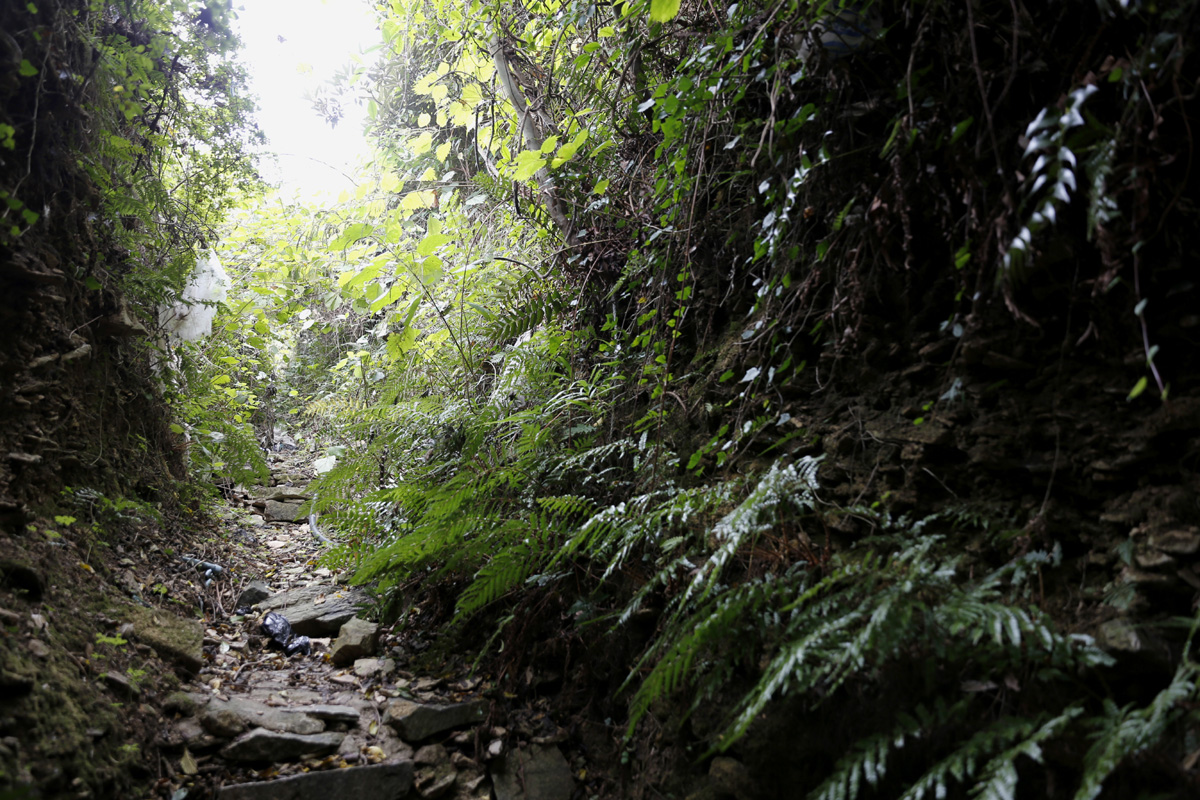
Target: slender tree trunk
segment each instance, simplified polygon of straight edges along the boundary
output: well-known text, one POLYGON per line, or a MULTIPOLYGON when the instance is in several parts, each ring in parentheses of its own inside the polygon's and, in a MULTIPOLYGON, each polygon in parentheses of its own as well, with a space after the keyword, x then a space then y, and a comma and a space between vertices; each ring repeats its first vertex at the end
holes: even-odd
MULTIPOLYGON (((516 112, 524 147, 529 150, 539 150, 543 144, 533 119, 535 112, 530 106, 513 75, 501 42, 493 26, 489 43, 490 50, 501 86, 516 112)), ((574 243, 574 227, 564 211, 553 179, 548 168, 544 167, 535 174, 548 214, 561 231, 568 245, 574 243)))

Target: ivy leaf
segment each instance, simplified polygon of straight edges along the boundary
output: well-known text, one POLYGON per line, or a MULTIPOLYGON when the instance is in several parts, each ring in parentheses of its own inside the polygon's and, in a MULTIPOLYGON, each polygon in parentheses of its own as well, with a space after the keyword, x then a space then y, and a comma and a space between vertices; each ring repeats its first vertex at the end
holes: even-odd
POLYGON ((650 19, 654 22, 666 22, 678 15, 681 4, 681 0, 651 0, 650 9, 650 19))

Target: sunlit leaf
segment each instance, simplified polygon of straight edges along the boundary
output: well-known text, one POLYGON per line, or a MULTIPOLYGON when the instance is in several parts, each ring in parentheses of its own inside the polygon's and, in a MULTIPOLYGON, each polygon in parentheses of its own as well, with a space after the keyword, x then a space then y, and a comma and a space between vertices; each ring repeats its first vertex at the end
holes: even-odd
POLYGON ((417 246, 416 253, 422 256, 430 256, 439 248, 453 240, 446 234, 432 233, 423 238, 417 246))
POLYGON ((405 291, 405 285, 398 283, 392 286, 389 290, 381 295, 371 303, 369 308, 371 313, 375 313, 403 298, 405 291))
POLYGON ((531 178, 540 170, 545 166, 545 159, 540 151, 532 150, 527 150, 518 154, 515 162, 516 168, 513 177, 514 180, 521 181, 527 180, 531 178))
POLYGON ((678 15, 681 4, 681 0, 651 0, 650 7, 650 20, 656 22, 666 22, 678 15))
POLYGON ((436 204, 436 193, 431 190, 408 192, 401 202, 401 208, 408 210, 414 210, 426 208, 434 208, 436 204))

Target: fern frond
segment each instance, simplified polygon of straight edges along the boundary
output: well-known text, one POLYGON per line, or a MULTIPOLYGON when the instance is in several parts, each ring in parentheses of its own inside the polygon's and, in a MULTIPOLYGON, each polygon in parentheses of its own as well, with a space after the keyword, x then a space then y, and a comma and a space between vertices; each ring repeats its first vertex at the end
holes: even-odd
POLYGON ((1072 705, 1058 715, 1044 723, 1030 734, 989 761, 980 780, 972 788, 971 793, 982 800, 1015 800, 1018 778, 1016 763, 1019 756, 1025 756, 1038 763, 1042 763, 1041 743, 1059 734, 1074 719, 1084 712, 1080 706, 1072 705))
POLYGON ((1105 701, 1105 714, 1101 721, 1102 728, 1096 735, 1096 740, 1084 758, 1084 772, 1074 800, 1092 800, 1100 794, 1105 779, 1127 759, 1153 746, 1162 736, 1170 725, 1185 712, 1180 706, 1183 701, 1195 698, 1198 692, 1197 680, 1200 668, 1186 658, 1179 666, 1171 683, 1164 689, 1145 708, 1135 709, 1130 705, 1120 709, 1110 700, 1105 701))
POLYGON ((887 773, 887 760, 891 751, 901 749, 912 740, 922 738, 947 725, 961 720, 970 701, 965 699, 949 706, 939 697, 932 709, 919 704, 912 713, 902 712, 898 715, 896 725, 889 731, 867 737, 855 744, 853 750, 839 759, 832 774, 819 786, 807 795, 807 800, 852 800, 857 797, 864 781, 869 786, 876 786, 887 773))

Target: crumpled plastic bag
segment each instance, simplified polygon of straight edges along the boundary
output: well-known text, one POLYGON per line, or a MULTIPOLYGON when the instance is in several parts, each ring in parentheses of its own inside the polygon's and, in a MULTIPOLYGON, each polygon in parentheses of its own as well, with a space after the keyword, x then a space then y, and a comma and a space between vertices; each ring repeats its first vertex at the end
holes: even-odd
POLYGON ((290 656, 298 652, 307 655, 311 655, 311 642, 308 636, 296 636, 293 631, 287 619, 277 612, 269 612, 263 620, 260 627, 263 633, 270 637, 270 642, 268 646, 275 646, 283 650, 286 656, 290 656))

